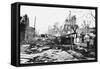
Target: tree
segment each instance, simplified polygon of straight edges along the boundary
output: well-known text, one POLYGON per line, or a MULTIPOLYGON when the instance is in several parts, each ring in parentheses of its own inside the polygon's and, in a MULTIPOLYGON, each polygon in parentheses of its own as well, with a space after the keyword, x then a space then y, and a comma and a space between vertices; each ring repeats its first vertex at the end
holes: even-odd
POLYGON ((58 24, 60 23, 57 22, 55 23, 54 24, 51 28, 51 26, 48 26, 48 33, 55 36, 58 35, 60 35, 60 31, 61 31, 59 26, 58 28, 58 24))
MULTIPOLYGON (((69 16, 66 20, 65 19, 66 23, 64 26, 64 29, 66 29, 66 33, 67 31, 71 31, 76 35, 77 35, 76 31, 79 27, 76 23, 76 19, 77 19, 75 15, 73 16, 71 16, 71 10, 69 16), (68 28, 65 28, 66 26, 68 28)), ((71 35, 71 48, 73 51, 73 38, 72 40, 73 37, 71 35)), ((75 38, 78 36, 74 37, 75 38)))
POLYGON ((95 17, 92 12, 90 14, 93 18, 94 22, 95 21, 95 17))
POLYGON ((89 31, 90 23, 86 23, 86 21, 84 19, 82 26, 84 30, 81 30, 85 33, 88 33, 89 31))
MULTIPOLYGON (((76 31, 79 27, 76 23, 75 25, 71 25, 71 29, 73 30, 75 34, 77 34, 76 31)), ((77 36, 76 35, 76 37, 77 37, 77 36)))
POLYGON ((76 16, 75 15, 73 16, 69 19, 70 25, 71 30, 72 29, 75 34, 77 34, 76 31, 79 27, 76 23, 76 16))

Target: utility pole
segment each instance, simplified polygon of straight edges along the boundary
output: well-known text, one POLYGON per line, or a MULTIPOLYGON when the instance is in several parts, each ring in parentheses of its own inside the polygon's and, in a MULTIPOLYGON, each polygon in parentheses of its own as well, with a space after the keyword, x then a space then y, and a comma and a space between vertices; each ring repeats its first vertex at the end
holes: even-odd
POLYGON ((36 17, 35 15, 34 22, 34 37, 36 33, 35 34, 36 30, 36 17))
POLYGON ((34 29, 36 25, 36 17, 35 15, 34 22, 34 29))
POLYGON ((69 19, 71 19, 71 11, 69 11, 69 19))

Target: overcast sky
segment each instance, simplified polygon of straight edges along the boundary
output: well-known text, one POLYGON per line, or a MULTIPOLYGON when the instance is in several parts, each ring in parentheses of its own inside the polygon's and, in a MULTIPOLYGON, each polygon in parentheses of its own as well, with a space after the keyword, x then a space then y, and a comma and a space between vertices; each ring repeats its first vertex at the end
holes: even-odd
POLYGON ((65 20, 68 16, 69 14, 69 12, 70 10, 72 15, 76 15, 77 21, 76 21, 79 26, 81 27, 81 23, 82 24, 84 20, 89 21, 86 23, 90 23, 90 27, 95 27, 95 22, 94 24, 93 16, 92 18, 90 14, 92 11, 92 13, 95 17, 95 10, 85 9, 81 9, 67 8, 60 8, 50 7, 46 7, 32 6, 21 6, 21 12, 20 10, 21 16, 22 16, 26 14, 28 15, 30 23, 30 26, 34 27, 34 19, 36 15, 36 30, 39 31, 40 34, 46 33, 48 29, 48 26, 51 26, 55 24, 53 23, 59 23, 59 25, 63 25, 65 21, 65 20))

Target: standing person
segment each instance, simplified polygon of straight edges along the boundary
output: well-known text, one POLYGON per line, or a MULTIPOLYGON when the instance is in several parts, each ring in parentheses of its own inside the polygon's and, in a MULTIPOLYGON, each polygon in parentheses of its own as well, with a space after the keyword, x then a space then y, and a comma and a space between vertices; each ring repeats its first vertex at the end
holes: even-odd
POLYGON ((82 43, 84 43, 84 35, 85 37, 84 32, 81 33, 82 43))
POLYGON ((89 51, 90 47, 90 38, 88 37, 91 37, 87 34, 86 33, 85 37, 87 44, 87 48, 89 51))

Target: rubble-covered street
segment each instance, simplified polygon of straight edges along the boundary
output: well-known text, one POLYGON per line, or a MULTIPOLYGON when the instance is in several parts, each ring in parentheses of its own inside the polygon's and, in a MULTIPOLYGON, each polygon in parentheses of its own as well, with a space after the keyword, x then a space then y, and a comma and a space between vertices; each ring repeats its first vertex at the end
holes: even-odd
POLYGON ((44 51, 40 53, 32 54, 28 54, 22 53, 21 56, 21 63, 32 63, 45 62, 53 62, 66 61, 74 61, 72 60, 76 61, 79 59, 76 58, 71 54, 65 51, 58 50, 54 49, 50 49, 45 51, 44 51))
POLYGON ((68 61, 72 61, 87 60, 93 60, 96 58, 87 57, 85 56, 86 54, 85 55, 80 52, 82 51, 78 52, 77 52, 73 50, 63 50, 61 47, 60 50, 57 46, 56 48, 54 47, 51 48, 50 46, 45 46, 37 48, 38 47, 34 48, 30 48, 29 50, 29 45, 25 45, 24 47, 24 45, 20 48, 23 49, 20 55, 21 61, 21 63, 36 63, 51 62, 59 62, 63 61, 61 62, 68 61))

